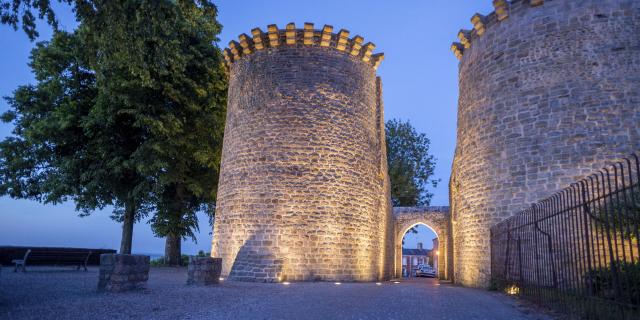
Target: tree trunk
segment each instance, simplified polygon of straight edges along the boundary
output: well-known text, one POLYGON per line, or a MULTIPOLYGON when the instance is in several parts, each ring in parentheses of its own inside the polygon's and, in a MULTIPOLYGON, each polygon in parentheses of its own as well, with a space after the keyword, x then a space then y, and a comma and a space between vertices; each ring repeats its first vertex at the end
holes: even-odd
POLYGON ((125 205, 125 211, 123 225, 121 244, 120 250, 120 254, 131 254, 132 244, 132 239, 133 229, 135 214, 135 206, 132 201, 128 201, 125 205))
POLYGON ((183 200, 184 189, 181 183, 176 183, 174 191, 174 200, 169 213, 170 217, 169 221, 173 224, 170 228, 171 231, 166 235, 165 250, 165 264, 172 266, 178 266, 181 262, 181 244, 182 236, 179 231, 179 227, 181 224, 183 218, 183 214, 184 207, 183 200))
POLYGON ((181 237, 172 233, 171 233, 166 236, 165 251, 165 262, 167 265, 174 266, 180 265, 181 261, 181 237))

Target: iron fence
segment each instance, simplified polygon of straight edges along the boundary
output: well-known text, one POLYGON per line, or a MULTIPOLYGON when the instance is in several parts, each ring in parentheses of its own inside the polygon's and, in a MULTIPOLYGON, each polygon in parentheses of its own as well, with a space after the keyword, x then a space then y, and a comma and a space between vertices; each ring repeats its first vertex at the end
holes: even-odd
POLYGON ((633 155, 601 170, 521 212, 495 225, 491 230, 491 264, 492 286, 534 301, 539 304, 565 312, 574 318, 597 319, 640 319, 640 162, 637 155, 633 155))

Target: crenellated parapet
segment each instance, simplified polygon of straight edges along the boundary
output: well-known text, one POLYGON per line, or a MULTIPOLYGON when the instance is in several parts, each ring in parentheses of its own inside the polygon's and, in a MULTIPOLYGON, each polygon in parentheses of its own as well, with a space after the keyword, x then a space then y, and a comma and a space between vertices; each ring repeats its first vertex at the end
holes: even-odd
POLYGON ((230 70, 233 63, 260 50, 268 50, 283 46, 309 47, 314 46, 330 48, 340 51, 357 58, 377 69, 384 58, 384 53, 378 53, 374 54, 375 45, 370 42, 364 42, 364 38, 358 35, 351 38, 348 30, 342 29, 335 34, 332 25, 324 25, 322 29, 315 29, 314 24, 306 22, 303 28, 296 28, 295 23, 288 23, 284 29, 278 28, 275 24, 269 25, 266 32, 258 28, 251 29, 251 35, 242 34, 238 37, 238 41, 233 40, 229 42, 228 48, 223 50, 223 54, 227 70, 230 70))
POLYGON ((452 44, 451 49, 454 54, 458 59, 462 59, 465 49, 471 48, 474 40, 483 36, 486 31, 486 29, 501 23, 509 18, 511 12, 517 7, 525 6, 530 7, 537 7, 544 4, 544 0, 492 0, 494 11, 487 16, 477 13, 470 18, 473 29, 469 30, 463 29, 458 32, 457 37, 459 41, 452 44))

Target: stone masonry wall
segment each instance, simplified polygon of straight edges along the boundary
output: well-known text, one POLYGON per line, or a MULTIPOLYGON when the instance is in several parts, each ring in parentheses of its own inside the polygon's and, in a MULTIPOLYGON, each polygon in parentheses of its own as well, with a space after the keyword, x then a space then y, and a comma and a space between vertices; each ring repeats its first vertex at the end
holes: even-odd
POLYGON ((382 279, 388 275, 391 256, 385 251, 390 235, 390 212, 384 190, 387 179, 383 137, 380 132, 381 105, 378 98, 381 89, 374 70, 381 58, 372 56, 373 44, 362 45, 362 37, 346 38, 344 31, 334 35, 326 26, 321 32, 306 24, 304 31, 288 25, 285 31, 270 25, 268 35, 257 29, 253 30, 253 39, 241 34, 240 43, 232 42, 225 52, 229 74, 229 92, 226 124, 212 248, 212 256, 222 258, 222 275, 231 279, 250 281, 370 281, 382 279))
POLYGON ((377 121, 378 125, 379 163, 380 172, 383 173, 382 188, 379 198, 380 203, 381 213, 386 216, 384 231, 380 235, 380 241, 386 244, 380 252, 380 259, 386 261, 380 265, 382 277, 384 279, 390 279, 394 274, 395 261, 394 260, 394 252, 395 248, 394 243, 395 238, 394 229, 394 220, 393 209, 391 198, 391 190, 390 179, 388 175, 388 169, 386 143, 383 96, 382 91, 382 82, 380 77, 377 77, 376 86, 377 121))
POLYGON ((458 35, 461 41, 451 47, 461 60, 459 67, 459 99, 457 144, 450 186, 454 245, 455 280, 465 285, 486 286, 490 277, 489 227, 557 191, 615 158, 640 150, 640 0, 586 0, 516 1, 493 1, 497 11, 487 16, 473 16, 474 31, 462 30, 458 35))

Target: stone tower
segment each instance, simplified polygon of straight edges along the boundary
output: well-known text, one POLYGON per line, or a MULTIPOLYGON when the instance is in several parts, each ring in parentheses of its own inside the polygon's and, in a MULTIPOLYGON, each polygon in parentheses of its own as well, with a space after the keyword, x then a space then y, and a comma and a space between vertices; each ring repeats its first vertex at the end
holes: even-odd
POLYGON ((601 167, 609 160, 640 150, 640 0, 494 0, 495 11, 487 16, 477 14, 471 18, 473 29, 460 31, 452 49, 459 59, 459 99, 457 143, 450 186, 454 247, 454 280, 466 285, 487 286, 490 272, 489 227, 601 167))
POLYGON ((266 33, 257 28, 252 30, 252 35, 241 34, 238 42, 232 41, 224 52, 229 78, 228 106, 212 250, 212 255, 223 259, 222 274, 236 280, 255 281, 370 281, 385 278, 390 274, 393 254, 391 210, 389 197, 380 78, 376 78, 376 69, 383 58, 383 54, 373 54, 374 45, 357 36, 350 38, 347 29, 334 34, 331 26, 325 25, 322 30, 315 30, 313 24, 307 22, 301 30, 291 23, 284 30, 270 24, 266 33))

